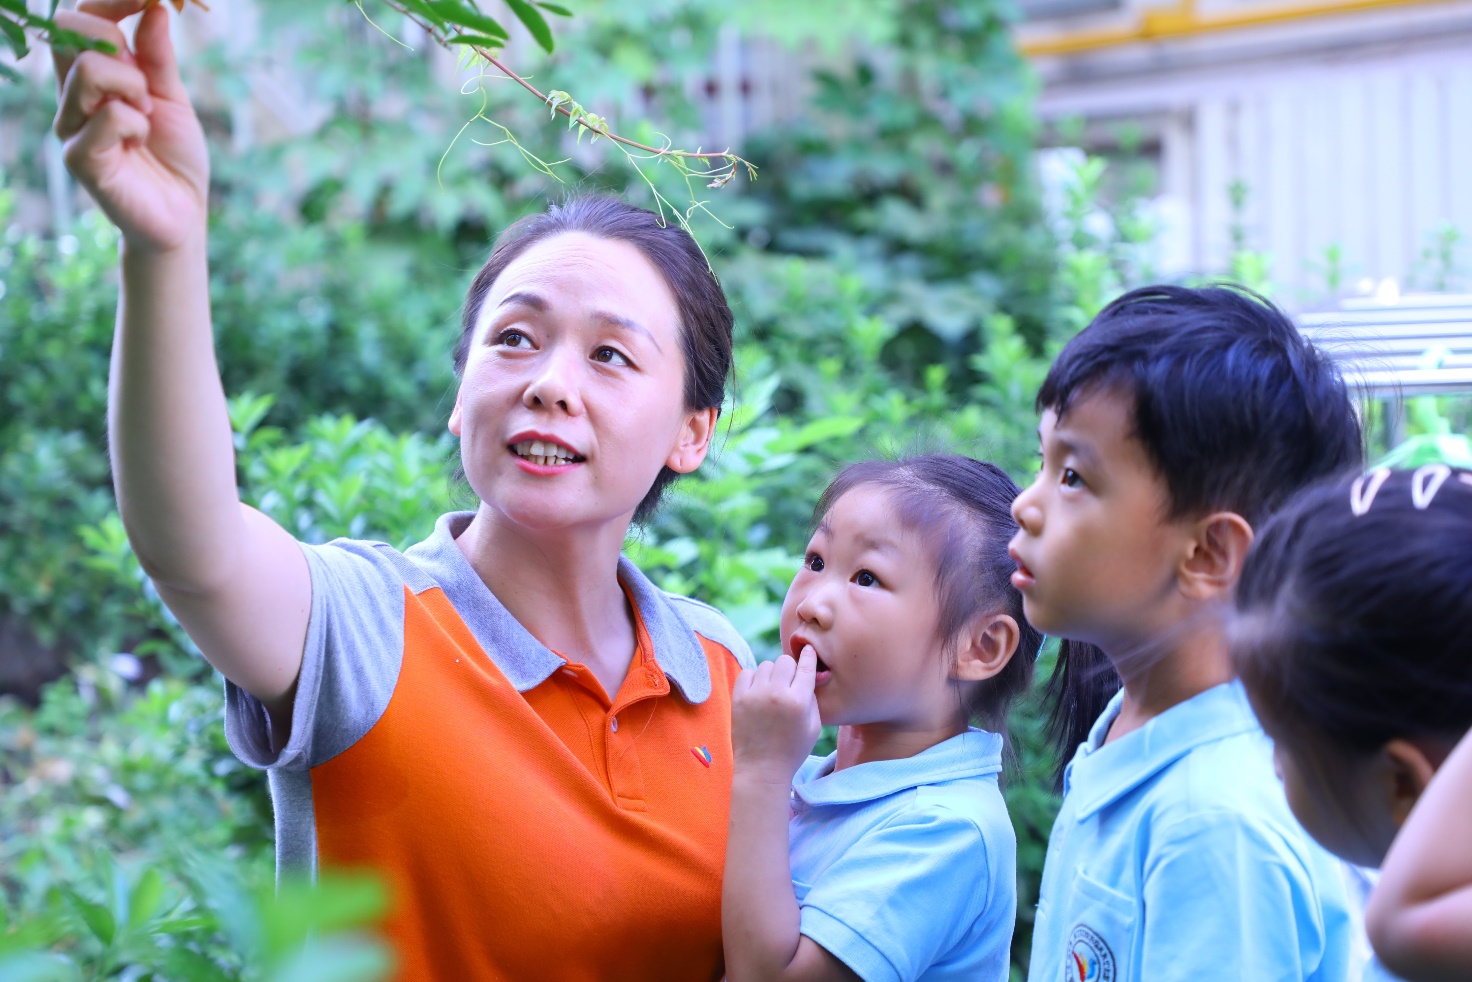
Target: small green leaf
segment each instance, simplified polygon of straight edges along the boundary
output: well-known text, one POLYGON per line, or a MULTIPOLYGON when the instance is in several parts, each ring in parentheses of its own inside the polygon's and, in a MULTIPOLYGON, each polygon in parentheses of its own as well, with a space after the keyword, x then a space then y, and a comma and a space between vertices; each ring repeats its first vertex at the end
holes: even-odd
POLYGON ((0 0, 0 8, 12 11, 24 17, 30 17, 25 0, 0 0))
POLYGON ((817 443, 850 435, 860 429, 865 424, 862 418, 846 416, 834 416, 821 418, 808 423, 797 430, 783 434, 770 442, 767 448, 769 452, 774 453, 803 450, 817 443))
POLYGON ((3 33, 12 51, 17 59, 23 58, 27 55, 29 50, 25 33, 20 25, 5 17, 0 17, 0 33, 3 33))
POLYGON ((546 52, 550 54, 554 51, 554 41, 550 27, 536 6, 526 0, 506 0, 507 4, 546 52))
POLYGON ((504 40, 480 35, 458 35, 448 39, 448 43, 500 50, 504 46, 504 40))
POLYGON ((112 914, 107 908, 87 900, 74 892, 68 891, 68 898, 74 908, 95 936, 105 945, 110 945, 116 933, 116 924, 112 914))
POLYGON ((560 5, 554 3, 542 2, 542 0, 537 0, 537 5, 546 10, 556 15, 564 17, 573 17, 572 11, 560 5))
POLYGON ((129 914, 128 925, 129 929, 137 929, 152 919, 161 905, 164 894, 164 881, 155 868, 148 868, 134 886, 129 899, 129 914))
POLYGON ((494 19, 453 0, 425 0, 444 20, 459 26, 469 28, 486 35, 507 40, 509 36, 503 27, 494 19))
POLYGON ((96 50, 111 54, 117 54, 117 48, 109 42, 64 29, 56 28, 47 28, 47 40, 53 48, 62 48, 78 50, 96 50))
POLYGON ((401 6, 410 12, 415 13, 428 20, 437 26, 442 27, 446 26, 447 22, 431 5, 423 0, 399 0, 401 6))
POLYGON ((0 77, 10 82, 17 83, 23 82, 24 78, 18 72, 6 65, 0 63, 0 77))

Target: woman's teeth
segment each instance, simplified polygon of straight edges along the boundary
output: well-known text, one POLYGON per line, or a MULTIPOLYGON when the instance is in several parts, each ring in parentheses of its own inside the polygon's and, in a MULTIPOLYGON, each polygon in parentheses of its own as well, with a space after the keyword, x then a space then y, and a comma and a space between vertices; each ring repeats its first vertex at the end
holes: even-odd
POLYGON ((518 456, 540 466, 553 466, 579 462, 585 459, 570 450, 554 443, 542 441, 524 441, 512 445, 513 452, 518 456))

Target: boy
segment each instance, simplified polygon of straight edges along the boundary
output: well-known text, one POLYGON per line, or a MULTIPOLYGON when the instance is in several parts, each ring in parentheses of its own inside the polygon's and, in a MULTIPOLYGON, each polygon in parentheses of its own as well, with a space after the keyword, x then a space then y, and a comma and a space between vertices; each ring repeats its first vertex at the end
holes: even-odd
POLYGON ((1223 619, 1255 525, 1295 491, 1319 479, 1361 466, 1361 433, 1343 382, 1282 313, 1262 299, 1226 288, 1191 289, 1164 286, 1139 289, 1115 301, 1062 350, 1040 390, 1042 469, 1013 506, 1020 528, 1010 547, 1028 619, 1042 631, 1075 641, 1059 662, 1057 722, 1076 735, 1092 724, 1064 772, 1064 802, 1050 837, 1035 925, 1030 977, 1035 982, 1102 982, 1192 980, 1341 980, 1346 973, 1351 929, 1338 867, 1295 823, 1274 773, 1270 747, 1230 669, 1223 619), (1088 707, 1099 705, 1117 671, 1122 686, 1095 721, 1088 707), (1095 664, 1081 663, 1095 645, 1095 664))

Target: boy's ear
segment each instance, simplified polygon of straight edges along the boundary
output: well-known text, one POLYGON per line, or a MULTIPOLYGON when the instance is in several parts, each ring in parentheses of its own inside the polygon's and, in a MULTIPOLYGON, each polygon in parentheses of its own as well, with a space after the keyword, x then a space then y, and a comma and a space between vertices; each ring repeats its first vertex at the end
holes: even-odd
POLYGON ((1243 517, 1233 512, 1218 512, 1207 516, 1193 526, 1185 555, 1178 569, 1178 580, 1181 591, 1188 599, 1199 600, 1222 599, 1230 594, 1240 576, 1244 560, 1254 538, 1253 528, 1243 517))
POLYGON ((1003 670, 1016 652, 1020 639, 1020 629, 1015 619, 1009 615, 998 614, 987 617, 978 618, 965 628, 957 648, 957 653, 951 675, 958 681, 981 681, 995 676, 1003 670))
POLYGON ((1387 788, 1390 810, 1397 828, 1404 823, 1434 775, 1436 767, 1425 751, 1410 740, 1397 738, 1388 742, 1382 751, 1389 779, 1387 788))

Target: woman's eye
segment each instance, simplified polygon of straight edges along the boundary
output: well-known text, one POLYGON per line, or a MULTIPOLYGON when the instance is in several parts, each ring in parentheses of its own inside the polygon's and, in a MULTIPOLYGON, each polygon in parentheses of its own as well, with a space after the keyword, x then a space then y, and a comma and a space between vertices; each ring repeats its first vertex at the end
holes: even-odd
POLYGON ((821 572, 824 568, 824 563, 822 558, 818 554, 809 552, 805 558, 804 564, 806 568, 813 572, 821 572))
POLYGON ((877 585, 879 581, 869 570, 861 570, 854 576, 854 582, 861 587, 869 587, 877 585))
POLYGON ((603 364, 621 365, 626 366, 629 364, 628 359, 620 352, 608 346, 604 346, 597 349, 594 353, 594 360, 603 364))
POLYGON ((1062 474, 1062 482, 1065 487, 1074 488, 1082 486, 1084 482, 1080 475, 1076 471, 1071 468, 1064 468, 1062 474))
POLYGON ((523 348, 531 346, 530 339, 519 330, 511 329, 501 332, 496 339, 496 344, 514 348, 523 348))

